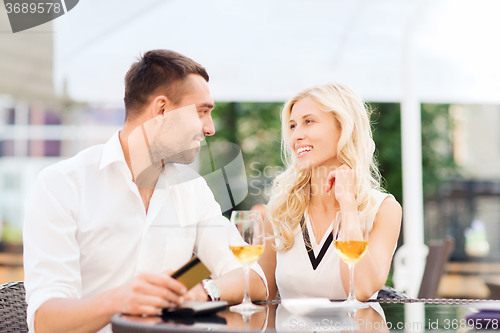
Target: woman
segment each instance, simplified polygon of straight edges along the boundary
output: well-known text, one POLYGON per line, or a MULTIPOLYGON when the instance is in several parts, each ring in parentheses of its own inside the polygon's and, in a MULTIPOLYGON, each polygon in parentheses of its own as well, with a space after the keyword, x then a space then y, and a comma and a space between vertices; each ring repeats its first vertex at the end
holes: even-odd
POLYGON ((373 155, 375 148, 371 131, 368 111, 362 101, 351 89, 341 84, 328 84, 303 90, 284 105, 282 112, 282 147, 287 168, 274 182, 274 191, 267 208, 266 228, 269 234, 275 234, 268 240, 265 252, 259 262, 266 274, 269 287, 269 299, 274 299, 279 291, 281 298, 311 297, 346 298, 349 288, 348 266, 337 255, 329 238, 337 212, 362 211, 367 218, 370 233, 368 251, 356 265, 354 283, 356 297, 363 301, 376 296, 377 292, 385 284, 399 234, 401 221, 401 207, 392 195, 381 192, 380 177, 373 155), (313 255, 308 255, 307 244, 313 248, 313 255))

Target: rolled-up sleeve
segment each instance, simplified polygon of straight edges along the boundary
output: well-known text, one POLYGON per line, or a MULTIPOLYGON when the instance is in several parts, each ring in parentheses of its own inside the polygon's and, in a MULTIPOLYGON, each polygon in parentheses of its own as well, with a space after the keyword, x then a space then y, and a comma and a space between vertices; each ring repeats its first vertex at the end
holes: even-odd
POLYGON ((26 293, 28 325, 30 332, 34 333, 34 319, 35 313, 42 304, 51 298, 81 298, 80 253, 76 238, 77 237, 78 195, 75 184, 70 180, 68 176, 51 169, 46 169, 39 174, 25 204, 25 218, 23 230, 25 287, 26 293))

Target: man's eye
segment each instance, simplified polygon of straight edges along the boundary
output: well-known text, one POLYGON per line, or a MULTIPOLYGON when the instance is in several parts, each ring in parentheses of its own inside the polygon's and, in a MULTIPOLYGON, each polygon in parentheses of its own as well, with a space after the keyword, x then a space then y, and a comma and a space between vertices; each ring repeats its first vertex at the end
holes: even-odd
POLYGON ((309 119, 307 121, 306 119, 306 124, 312 123, 314 121, 309 119))

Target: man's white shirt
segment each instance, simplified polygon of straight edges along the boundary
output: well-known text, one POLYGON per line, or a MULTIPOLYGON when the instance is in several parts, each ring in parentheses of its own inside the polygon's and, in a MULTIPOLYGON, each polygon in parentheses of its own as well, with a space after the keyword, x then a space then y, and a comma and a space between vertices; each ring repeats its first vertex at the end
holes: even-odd
MULTIPOLYGON (((24 261, 26 297, 28 305, 28 324, 30 332, 34 332, 34 314, 43 303, 52 298, 87 298, 129 282, 140 272, 159 272, 180 267, 189 260, 194 252, 209 269, 214 279, 241 266, 229 250, 229 237, 239 237, 238 233, 221 214, 220 208, 204 179, 186 166, 171 164, 165 165, 150 201, 147 214, 136 184, 132 180, 132 175, 125 161, 117 132, 106 144, 88 148, 72 158, 58 163, 45 169, 39 174, 25 205, 24 240, 24 261)), ((264 273, 258 264, 251 265, 267 285, 264 273)))

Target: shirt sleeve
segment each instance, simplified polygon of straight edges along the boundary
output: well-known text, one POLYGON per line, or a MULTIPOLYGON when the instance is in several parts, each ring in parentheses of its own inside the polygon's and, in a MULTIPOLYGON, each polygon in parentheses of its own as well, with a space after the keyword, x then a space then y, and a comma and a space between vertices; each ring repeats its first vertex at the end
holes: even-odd
MULTIPOLYGON (((229 248, 229 240, 239 238, 242 243, 243 241, 236 228, 222 215, 219 204, 215 200, 212 192, 206 183, 204 179, 200 177, 197 192, 197 203, 198 219, 196 239, 195 252, 201 260, 212 273, 213 278, 219 277, 235 269, 244 267, 236 259, 229 248)), ((258 263, 254 263, 249 267, 253 270, 260 276, 264 283, 268 294, 267 281, 264 272, 258 263)))
POLYGON ((23 230, 24 258, 24 283, 26 291, 27 311, 27 321, 30 332, 34 333, 34 316, 39 307, 46 301, 53 298, 81 298, 80 253, 76 238, 77 226, 78 203, 76 186, 70 181, 68 177, 52 169, 45 169, 38 176, 25 204, 25 218, 23 230))

